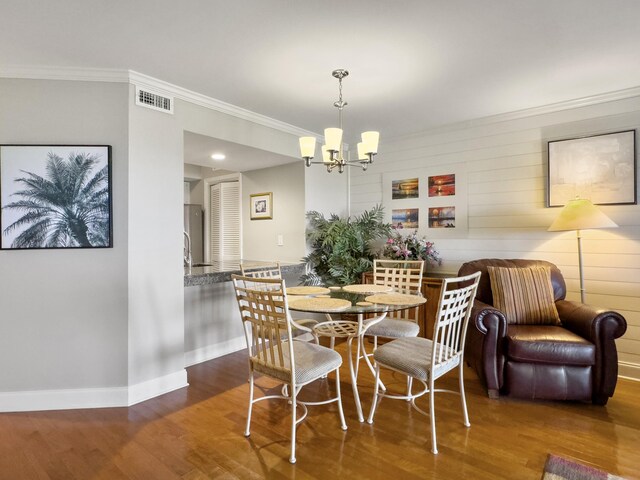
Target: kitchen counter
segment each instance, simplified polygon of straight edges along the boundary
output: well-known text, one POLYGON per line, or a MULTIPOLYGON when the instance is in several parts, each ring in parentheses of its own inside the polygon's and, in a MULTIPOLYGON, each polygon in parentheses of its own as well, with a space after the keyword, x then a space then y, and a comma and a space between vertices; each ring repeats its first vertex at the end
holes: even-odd
MULTIPOLYGON (((224 261, 220 262, 211 262, 211 265, 185 268, 184 279, 184 289, 184 331, 185 363, 188 367, 247 347, 233 285, 230 280, 233 273, 240 274, 240 261, 224 261)), ((305 272, 305 263, 281 263, 282 274, 288 286, 298 285, 300 276, 305 272)), ((255 261, 243 261, 244 264, 253 266, 266 265, 273 265, 273 262, 255 261)))
MULTIPOLYGON (((214 261, 209 264, 198 264, 203 266, 184 267, 184 287, 208 285, 231 281, 231 274, 240 274, 240 263, 253 266, 268 265, 273 265, 274 262, 256 261, 214 261)), ((305 263, 279 263, 284 277, 298 278, 305 272, 305 263)))

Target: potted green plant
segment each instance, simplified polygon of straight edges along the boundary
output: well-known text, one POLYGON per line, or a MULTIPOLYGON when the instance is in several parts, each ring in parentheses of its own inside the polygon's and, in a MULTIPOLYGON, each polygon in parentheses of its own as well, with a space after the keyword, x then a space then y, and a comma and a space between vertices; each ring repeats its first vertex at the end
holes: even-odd
POLYGON ((302 260, 307 264, 309 273, 302 276, 301 280, 304 285, 343 285, 359 283, 363 273, 372 269, 372 262, 375 255, 374 241, 388 237, 391 233, 391 226, 383 221, 384 214, 382 206, 376 205, 372 210, 363 212, 360 216, 343 218, 333 214, 327 219, 324 215, 316 211, 307 212, 308 225, 307 238, 312 251, 302 260))

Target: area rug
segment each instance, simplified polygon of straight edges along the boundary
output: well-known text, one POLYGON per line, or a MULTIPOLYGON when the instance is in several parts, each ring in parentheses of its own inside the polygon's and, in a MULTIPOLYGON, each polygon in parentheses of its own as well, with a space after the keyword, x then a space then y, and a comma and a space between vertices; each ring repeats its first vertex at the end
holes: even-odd
POLYGON ((542 480, 625 480, 620 477, 592 467, 577 463, 564 457, 549 454, 545 464, 542 480))

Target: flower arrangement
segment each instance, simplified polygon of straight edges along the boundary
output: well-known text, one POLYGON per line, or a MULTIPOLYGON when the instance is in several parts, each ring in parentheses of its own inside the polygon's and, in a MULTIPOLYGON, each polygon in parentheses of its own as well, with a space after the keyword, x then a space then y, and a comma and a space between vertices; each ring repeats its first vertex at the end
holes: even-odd
POLYGON ((419 238, 416 231, 404 237, 398 230, 399 227, 394 226, 392 234, 387 240, 382 252, 382 256, 392 259, 413 260, 423 260, 432 265, 442 265, 442 260, 439 252, 435 250, 433 242, 427 241, 425 237, 419 238))

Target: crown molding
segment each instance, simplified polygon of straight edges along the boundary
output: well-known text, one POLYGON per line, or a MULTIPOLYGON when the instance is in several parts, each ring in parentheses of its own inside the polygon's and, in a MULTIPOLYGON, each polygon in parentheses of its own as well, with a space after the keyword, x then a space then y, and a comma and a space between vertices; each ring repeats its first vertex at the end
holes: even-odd
POLYGON ((88 81, 101 82, 129 83, 129 72, 125 70, 96 68, 57 67, 49 66, 8 66, 4 65, 0 67, 0 78, 12 78, 29 79, 52 80, 88 81))
POLYGON ((640 97, 640 86, 584 97, 554 103, 536 107, 532 107, 515 111, 509 112, 467 120, 394 137, 386 140, 387 142, 391 140, 402 140, 426 135, 451 132, 475 127, 479 127, 499 123, 512 121, 556 112, 584 107, 627 99, 636 97, 640 97))
POLYGON ((129 83, 139 87, 147 88, 161 94, 174 97, 200 106, 296 136, 313 136, 317 138, 323 138, 318 134, 272 118, 198 93, 132 70, 41 66, 0 66, 0 78, 10 78, 79 81, 129 83))
POLYGON ((129 75, 130 83, 140 87, 146 87, 159 93, 164 94, 216 111, 297 136, 313 136, 320 138, 318 134, 249 110, 215 99, 167 82, 130 70, 129 75))
MULTIPOLYGON (((13 78, 127 83, 152 89, 158 93, 168 95, 216 111, 297 136, 312 136, 322 140, 321 135, 240 107, 195 92, 132 70, 93 68, 38 66, 0 66, 0 78, 13 78)), ((429 134, 441 133, 504 122, 571 109, 632 98, 640 96, 640 86, 619 90, 510 112, 472 119, 391 138, 387 140, 399 140, 429 134)))

